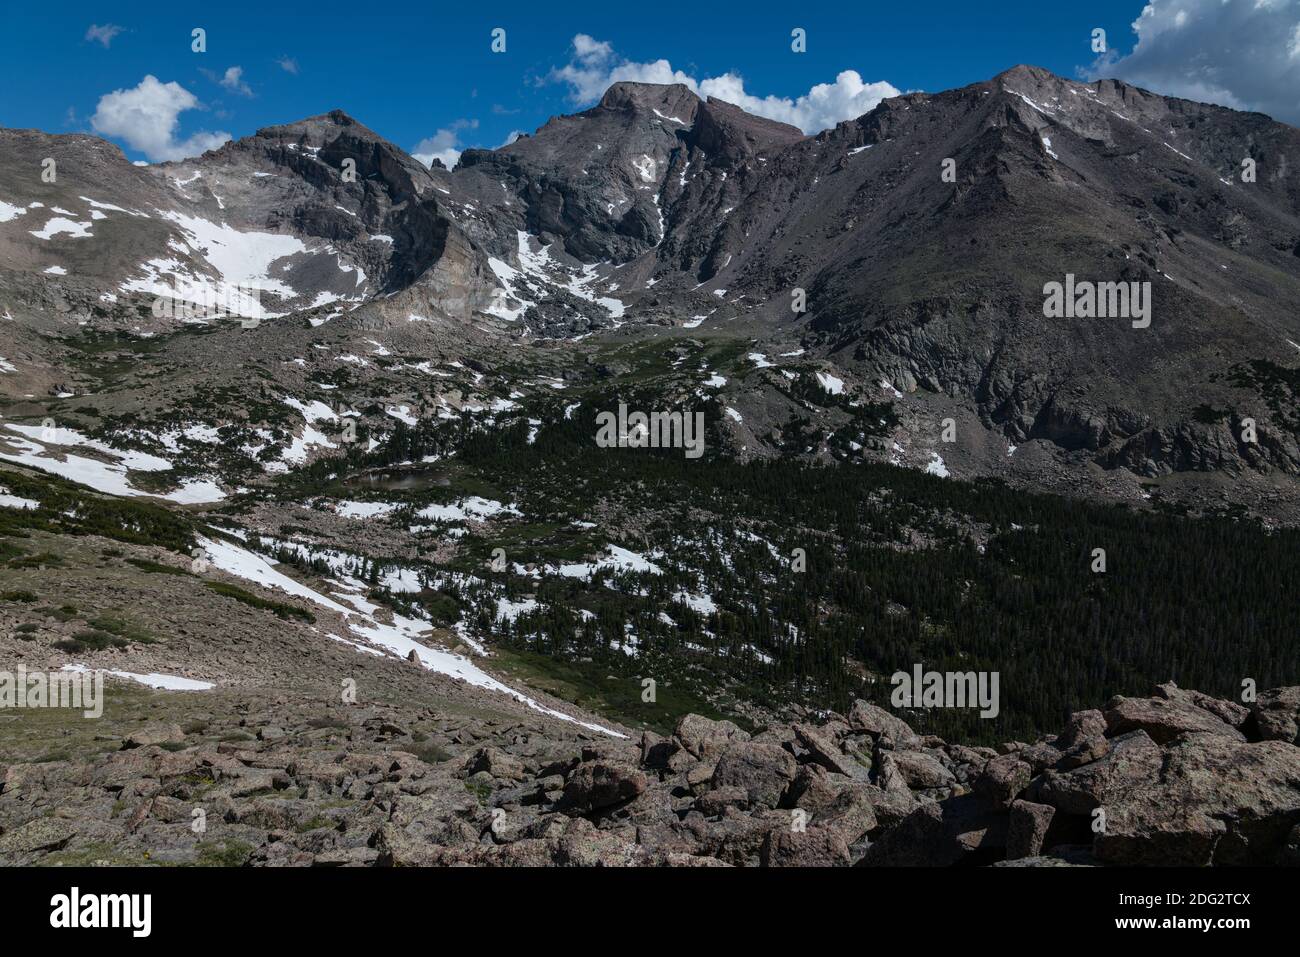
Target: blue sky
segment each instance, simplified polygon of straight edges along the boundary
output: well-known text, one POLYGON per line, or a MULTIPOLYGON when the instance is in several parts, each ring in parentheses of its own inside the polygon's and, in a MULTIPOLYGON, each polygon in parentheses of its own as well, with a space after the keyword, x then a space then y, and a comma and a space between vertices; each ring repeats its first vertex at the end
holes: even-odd
POLYGON ((1160 91, 1264 110, 1295 123, 1300 116, 1300 0, 1090 0, 1086 3, 1009 0, 1000 3, 938 2, 904 4, 668 3, 465 4, 445 7, 391 0, 372 9, 357 3, 71 3, 57 5, 6 3, 0 35, 0 125, 58 132, 97 132, 124 147, 132 160, 174 158, 266 126, 340 108, 407 150, 452 159, 463 146, 499 146, 515 131, 532 131, 553 114, 584 108, 611 77, 684 79, 698 88, 811 130, 860 114, 897 89, 937 91, 981 80, 1020 62, 1034 63, 1066 76, 1121 75, 1160 91), (1110 49, 1102 65, 1091 48, 1092 30, 1105 29, 1110 49), (792 28, 807 30, 807 53, 790 51, 792 28), (192 28, 206 29, 207 52, 191 51, 192 28), (506 53, 491 52, 491 30, 506 29, 506 53))

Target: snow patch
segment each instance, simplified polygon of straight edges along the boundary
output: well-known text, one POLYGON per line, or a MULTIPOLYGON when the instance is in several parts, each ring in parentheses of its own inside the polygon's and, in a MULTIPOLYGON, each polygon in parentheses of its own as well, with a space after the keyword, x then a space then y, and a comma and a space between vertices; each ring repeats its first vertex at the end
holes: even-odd
POLYGON ((816 379, 824 390, 829 393, 835 395, 839 395, 843 394, 845 381, 829 373, 823 372, 816 372, 816 379))
POLYGON ((31 234, 41 239, 50 240, 56 235, 67 234, 72 238, 88 238, 92 236, 90 229, 92 222, 79 222, 57 216, 50 219, 41 230, 31 230, 31 234))
MULTIPOLYGON (((157 673, 141 674, 117 670, 104 670, 105 674, 142 684, 157 689, 183 691, 206 691, 216 687, 216 683, 157 673)), ((73 663, 62 666, 62 672, 92 673, 92 669, 80 664, 73 663)), ((103 669, 93 669, 98 671, 103 669)))

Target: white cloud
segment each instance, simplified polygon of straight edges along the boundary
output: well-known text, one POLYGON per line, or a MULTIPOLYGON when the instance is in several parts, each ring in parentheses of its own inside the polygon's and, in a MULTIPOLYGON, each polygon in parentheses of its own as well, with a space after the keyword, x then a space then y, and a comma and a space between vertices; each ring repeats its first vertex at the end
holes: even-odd
POLYGON ((123 31, 122 27, 115 24, 108 24, 100 25, 92 24, 87 30, 84 40, 88 42, 93 41, 99 42, 105 49, 109 48, 113 39, 123 31))
POLYGON ((1300 1, 1287 0, 1150 0, 1132 26, 1138 42, 1127 56, 1113 50, 1096 60, 1086 72, 1091 77, 1114 77, 1168 95, 1240 109, 1256 110, 1293 124, 1300 123, 1300 1))
POLYGON ((249 97, 253 95, 252 90, 242 78, 243 71, 241 66, 230 66, 219 81, 221 86, 233 92, 249 97))
POLYGON ((563 67, 551 71, 550 79, 566 83, 571 87, 571 97, 576 103, 585 104, 598 100, 612 83, 623 81, 669 84, 682 82, 695 90, 697 85, 693 78, 680 71, 675 71, 666 59, 645 63, 636 63, 619 59, 608 42, 598 41, 585 34, 577 34, 572 40, 573 52, 571 61, 563 67))
POLYGON ((453 169, 462 151, 458 148, 459 138, 455 131, 446 129, 439 129, 434 136, 421 140, 411 151, 412 156, 427 167, 431 167, 433 159, 439 159, 448 170, 453 169))
POLYGON ((739 106, 749 112, 794 125, 808 133, 814 133, 846 120, 857 118, 873 109, 885 98, 900 95, 900 91, 886 81, 866 83, 855 70, 845 70, 838 74, 834 82, 816 84, 805 94, 793 99, 770 96, 760 98, 746 93, 741 77, 731 73, 701 81, 698 89, 702 95, 716 97, 739 106))
POLYGON ((148 74, 136 88, 115 91, 101 97, 91 123, 93 130, 102 135, 121 139, 153 161, 179 160, 215 148, 230 140, 230 133, 199 131, 182 141, 176 139, 179 113, 202 106, 195 96, 175 82, 163 83, 148 74))
POLYGON ((845 70, 831 83, 816 84, 807 93, 795 98, 753 95, 746 90, 743 78, 734 72, 698 79, 674 68, 666 58, 643 63, 625 60, 616 54, 610 44, 580 33, 574 37, 571 61, 565 66, 552 70, 549 79, 569 85, 571 100, 580 105, 597 101, 612 83, 623 81, 665 84, 682 83, 699 96, 712 96, 734 104, 752 113, 794 125, 808 133, 813 133, 869 112, 884 98, 899 95, 900 91, 891 84, 883 81, 868 83, 855 70, 845 70))
POLYGON ((283 56, 276 61, 284 71, 293 75, 298 75, 300 71, 299 65, 295 58, 287 56, 283 56))
POLYGON ((448 170, 453 169, 462 152, 459 132, 464 129, 478 129, 479 121, 462 119, 453 123, 450 127, 437 130, 433 136, 421 140, 411 151, 412 157, 426 166, 431 166, 433 159, 439 159, 448 170))
POLYGON ((585 34, 578 34, 573 38, 574 55, 581 60, 607 59, 613 55, 612 47, 608 42, 598 41, 585 34))

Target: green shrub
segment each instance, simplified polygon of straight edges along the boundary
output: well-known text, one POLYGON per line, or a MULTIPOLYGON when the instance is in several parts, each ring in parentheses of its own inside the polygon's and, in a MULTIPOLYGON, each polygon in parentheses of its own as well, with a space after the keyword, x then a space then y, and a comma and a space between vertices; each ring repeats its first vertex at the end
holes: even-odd
POLYGON ((312 613, 297 606, 262 598, 235 585, 224 582, 204 582, 205 586, 220 595, 231 598, 251 607, 270 611, 285 620, 296 618, 309 623, 314 623, 316 619, 312 613))
POLYGON ((421 761, 430 764, 442 763, 451 759, 454 756, 438 743, 421 744, 410 749, 421 761))
POLYGON ((191 573, 185 569, 147 559, 127 558, 128 563, 150 573, 187 576, 191 573))
POLYGON ((86 629, 77 632, 70 638, 61 640, 55 643, 55 647, 68 652, 99 651, 112 647, 124 647, 129 643, 124 639, 111 633, 97 629, 86 629))

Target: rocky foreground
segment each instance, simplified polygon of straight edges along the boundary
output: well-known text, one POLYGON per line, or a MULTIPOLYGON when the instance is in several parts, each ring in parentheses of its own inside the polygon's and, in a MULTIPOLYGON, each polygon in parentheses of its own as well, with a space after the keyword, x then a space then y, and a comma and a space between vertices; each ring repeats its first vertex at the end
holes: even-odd
POLYGON ((865 702, 823 721, 774 725, 752 735, 730 722, 687 715, 669 738, 646 732, 639 741, 600 738, 536 721, 504 721, 467 714, 396 714, 383 705, 345 709, 326 719, 273 701, 265 710, 187 726, 145 721, 94 760, 0 765, 0 863, 181 863, 275 865, 657 865, 684 866, 1099 865, 1300 865, 1300 686, 1266 691, 1249 708, 1165 683, 1149 698, 1114 698, 1102 709, 1074 713, 1060 735, 988 748, 957 745, 916 733, 899 717, 865 702))

